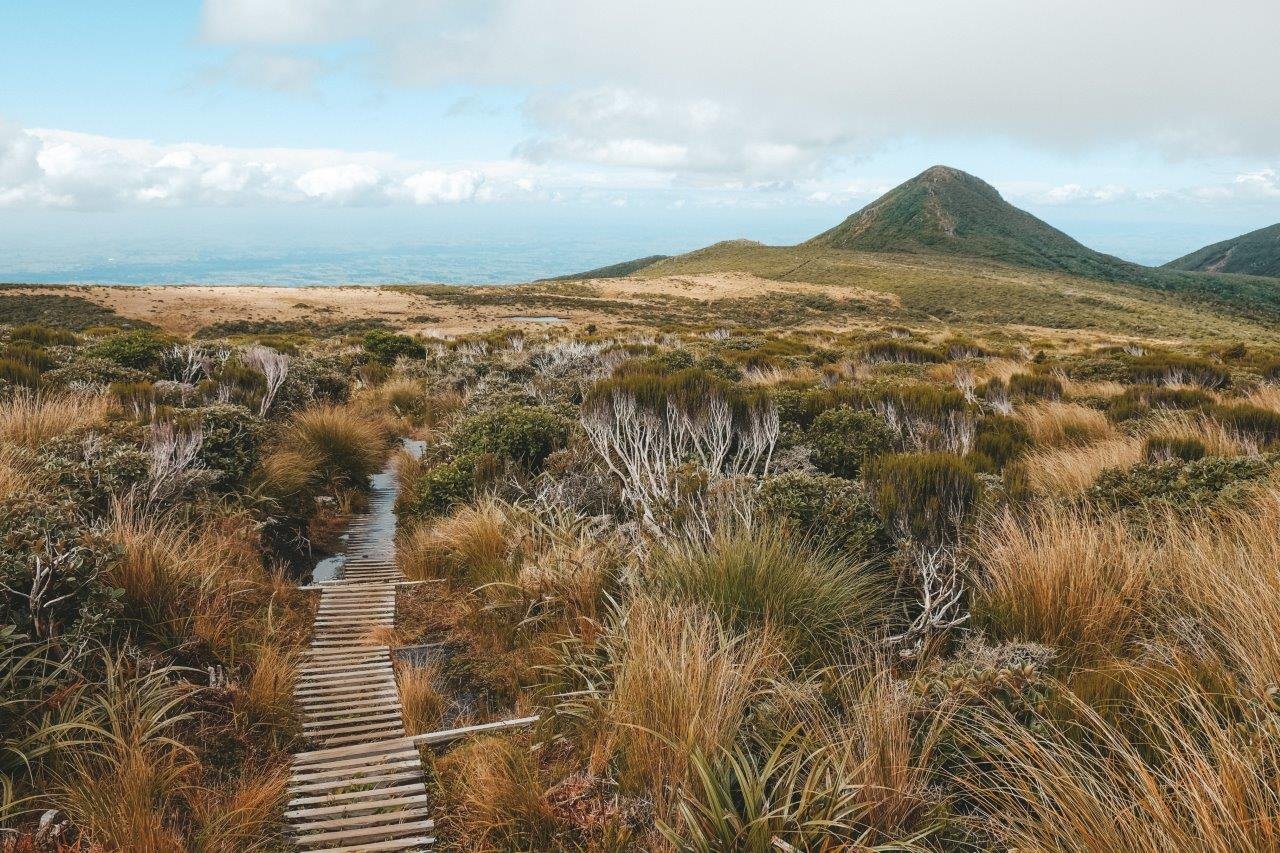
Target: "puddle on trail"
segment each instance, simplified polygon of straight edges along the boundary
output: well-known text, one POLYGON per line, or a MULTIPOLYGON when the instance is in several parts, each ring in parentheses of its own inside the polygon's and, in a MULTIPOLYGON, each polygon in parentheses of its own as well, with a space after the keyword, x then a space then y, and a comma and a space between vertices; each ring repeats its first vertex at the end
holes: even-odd
MULTIPOLYGON (((396 518, 394 510, 399 488, 393 458, 382 471, 370 477, 371 494, 369 514, 362 518, 365 535, 371 534, 380 539, 393 540, 396 532, 396 518)), ((346 551, 350 532, 344 532, 339 538, 343 546, 338 553, 325 557, 317 562, 311 572, 311 582, 316 583, 338 579, 348 558, 346 551)), ((403 447, 409 455, 416 459, 421 457, 427 445, 424 441, 406 438, 401 440, 403 447)))

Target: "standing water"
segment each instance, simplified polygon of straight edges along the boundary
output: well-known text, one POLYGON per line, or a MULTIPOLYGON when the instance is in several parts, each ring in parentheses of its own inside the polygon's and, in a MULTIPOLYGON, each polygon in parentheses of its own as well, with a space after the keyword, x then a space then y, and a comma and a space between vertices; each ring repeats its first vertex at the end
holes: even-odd
MULTIPOLYGON (((395 538, 397 526, 395 507, 399 492, 397 459, 394 455, 382 471, 370 477, 370 490, 367 510, 353 515, 340 539, 344 543, 341 552, 318 561, 312 572, 312 583, 348 578, 357 579, 379 573, 395 565, 395 538)), ((414 458, 420 458, 425 448, 425 441, 402 438, 402 447, 414 458)))

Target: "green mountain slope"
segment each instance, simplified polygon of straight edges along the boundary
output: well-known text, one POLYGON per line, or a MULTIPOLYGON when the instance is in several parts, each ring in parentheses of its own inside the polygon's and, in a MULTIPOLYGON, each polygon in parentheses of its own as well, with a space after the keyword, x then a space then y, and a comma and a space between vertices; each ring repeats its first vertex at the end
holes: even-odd
POLYGON ((985 259, 1036 269, 1053 270, 1106 279, 1129 280, 1141 276, 1141 267, 1089 249, 1064 233, 1004 200, 995 188, 978 178, 951 167, 935 166, 895 188, 829 230, 802 244, 812 247, 874 252, 946 254, 985 259))
POLYGON ((1207 246, 1164 265, 1166 269, 1261 276, 1280 277, 1280 222, 1234 238, 1207 246))
POLYGON ((551 277, 537 281, 557 281, 584 280, 596 278, 606 278, 625 277, 660 261, 665 260, 670 256, 662 255, 653 255, 605 266, 581 272, 551 277))

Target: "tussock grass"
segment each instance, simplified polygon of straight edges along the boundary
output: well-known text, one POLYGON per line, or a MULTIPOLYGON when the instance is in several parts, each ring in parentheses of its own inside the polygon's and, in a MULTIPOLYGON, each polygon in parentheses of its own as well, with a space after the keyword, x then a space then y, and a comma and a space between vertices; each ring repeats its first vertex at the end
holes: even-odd
POLYGON ((1127 436, 1109 439, 1081 446, 1060 447, 1034 451, 1026 456, 1018 465, 1019 474, 1032 492, 1042 496, 1057 495, 1066 496, 1079 495, 1087 490, 1104 470, 1111 468, 1127 469, 1144 460, 1144 446, 1142 440, 1127 436))
POLYGON ((514 569, 509 556, 516 537, 504 504, 496 499, 486 499, 475 505, 460 508, 444 518, 414 527, 398 543, 397 556, 400 567, 408 578, 418 580, 446 578, 477 586, 498 581, 511 581, 515 579, 514 569))
POLYGON ((973 591, 973 612, 978 624, 1000 639, 1033 641, 1056 648, 1066 667, 1086 666, 1122 654, 1142 635, 1145 616, 1144 603, 1154 588, 1159 561, 1154 548, 1135 538, 1119 517, 1095 518, 1082 510, 1051 506, 1022 518, 1006 512, 983 526, 974 539, 973 549, 984 570, 973 591))
POLYGON ((446 821, 451 831, 477 849, 500 850, 548 850, 557 848, 555 815, 544 798, 546 786, 539 773, 537 758, 519 739, 500 735, 475 738, 460 745, 435 762, 437 775, 451 805, 446 821))
POLYGON ((1021 408, 1019 414, 1025 421, 1033 441, 1041 447, 1077 446, 1114 437, 1115 429, 1102 412, 1078 404, 1046 400, 1021 408))
POLYGON ((388 442, 382 423, 350 406, 319 406, 304 410, 293 417, 280 443, 280 449, 264 460, 264 470, 271 476, 279 477, 282 483, 303 483, 315 480, 340 485, 362 487, 370 476, 380 470, 388 442))
POLYGON ((806 661, 820 660, 848 646, 855 637, 878 630, 887 609, 887 586, 871 565, 834 550, 820 549, 773 528, 735 526, 717 533, 710 541, 669 545, 656 553, 646 573, 649 583, 660 593, 711 609, 727 623, 741 630, 766 627, 793 656, 806 661))
POLYGON ((433 663, 402 664, 396 666, 396 675, 403 712, 403 716, 406 732, 410 735, 427 733, 440 728, 449 702, 442 688, 439 668, 433 663))
POLYGON ((85 393, 39 393, 18 389, 7 399, 0 402, 0 441, 31 449, 38 449, 44 442, 77 429, 98 425, 104 422, 113 407, 111 400, 104 396, 85 393))
POLYGON ((199 789, 191 795, 191 806, 194 825, 189 837, 190 849, 202 853, 235 853, 276 849, 280 817, 286 799, 288 774, 284 766, 247 771, 224 789, 199 789))

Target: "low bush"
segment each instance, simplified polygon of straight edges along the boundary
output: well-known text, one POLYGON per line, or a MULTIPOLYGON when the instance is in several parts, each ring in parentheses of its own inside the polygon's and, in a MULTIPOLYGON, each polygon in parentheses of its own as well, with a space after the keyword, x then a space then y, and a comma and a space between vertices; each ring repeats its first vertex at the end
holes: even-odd
POLYGON ((365 333, 362 342, 364 350, 378 363, 389 366, 394 364, 398 357, 421 358, 425 356, 425 347, 420 341, 407 335, 395 333, 380 329, 374 329, 365 333))
POLYGON ((571 427, 569 419, 548 408, 535 406, 507 406, 480 413, 461 422, 454 432, 454 442, 460 453, 475 456, 491 454, 501 459, 512 461, 531 471, 538 470, 547 456, 565 444, 571 427))
POLYGON ((196 409, 176 410, 173 415, 176 421, 189 427, 199 427, 203 440, 197 459, 200 466, 217 473, 218 477, 214 485, 220 491, 232 491, 244 485, 260 461, 262 447, 266 434, 265 421, 244 407, 230 404, 217 404, 196 409))
POLYGON ((815 418, 807 433, 807 441, 813 449, 813 462, 821 471, 845 478, 855 478, 868 461, 893 449, 896 437, 882 417, 872 412, 856 410, 845 405, 825 410, 815 418))
POLYGON ((0 359, 15 361, 40 372, 54 368, 59 362, 44 347, 24 341, 12 341, 0 353, 0 359))
POLYGON ((145 370, 157 366, 163 353, 170 344, 161 336, 149 330, 119 331, 101 340, 91 347, 91 354, 108 360, 124 367, 145 370))
POLYGON ((62 328, 52 327, 37 323, 29 323, 15 326, 10 333, 11 340, 18 341, 26 341, 39 346, 49 346, 53 345, 70 346, 77 344, 79 339, 72 331, 62 328))
POLYGON ((985 470, 996 471, 1018 458, 1032 446, 1031 437, 1025 423, 1018 418, 1002 415, 989 415, 978 422, 975 433, 972 455, 977 466, 985 470))
POLYGON ((870 343, 863 350, 863 359, 870 363, 885 363, 922 364, 946 362, 946 356, 934 348, 899 340, 889 340, 870 343))
POLYGON ((1170 354, 1154 353, 1134 358, 1130 364, 1129 377, 1131 382, 1158 385, 1172 385, 1193 384, 1210 389, 1221 389, 1229 386, 1231 382, 1230 372, 1223 366, 1202 358, 1187 357, 1170 354))
POLYGON ((1179 460, 1134 465, 1126 470, 1107 470, 1101 474, 1089 494, 1094 504, 1107 509, 1187 512, 1200 510, 1212 505, 1227 506, 1241 499, 1243 492, 1265 480, 1275 468, 1275 459, 1270 457, 1206 457, 1188 462, 1179 460))
POLYGON ((469 502, 476 492, 474 463, 471 459, 459 458, 452 461, 435 465, 418 474, 410 485, 402 491, 399 501, 402 512, 421 518, 432 518, 445 514, 455 507, 469 502))
POLYGON ((765 479, 756 500, 761 517, 782 524, 789 532, 809 538, 820 547, 833 547, 860 558, 873 558, 887 550, 888 545, 877 517, 860 484, 840 477, 796 471, 765 479))
POLYGON ((41 383, 41 376, 38 370, 23 362, 7 358, 0 358, 0 381, 15 386, 32 389, 39 387, 41 383))
POLYGON ((873 502, 882 520, 897 535, 914 539, 926 545, 936 545, 954 541, 960 528, 982 494, 981 483, 971 463, 959 456, 945 453, 885 455, 873 462, 867 474, 873 502))

